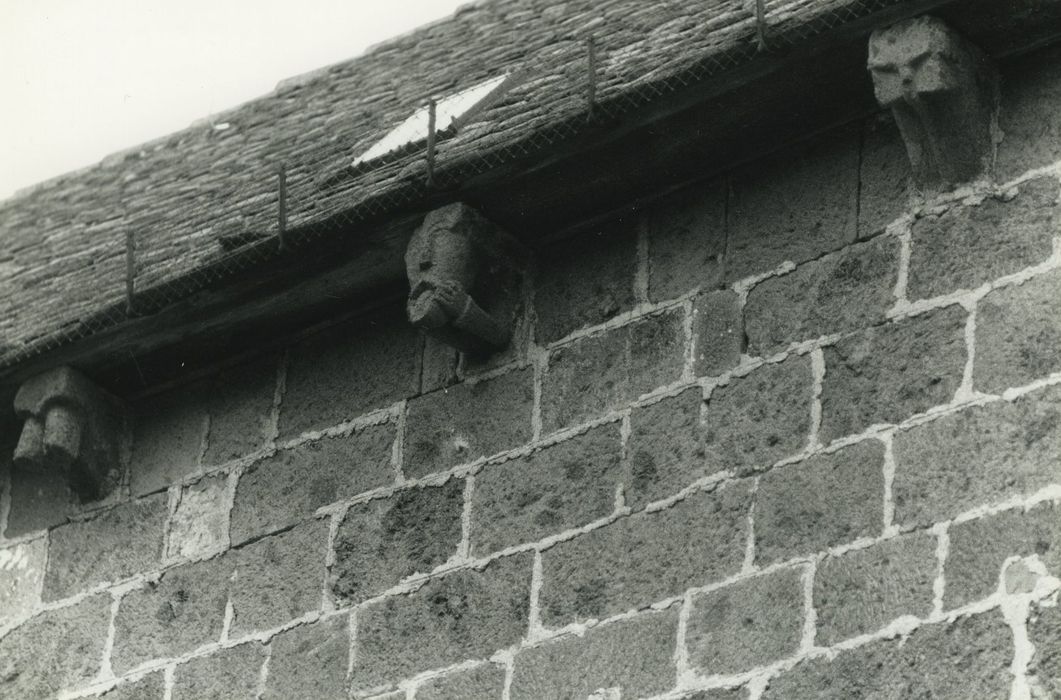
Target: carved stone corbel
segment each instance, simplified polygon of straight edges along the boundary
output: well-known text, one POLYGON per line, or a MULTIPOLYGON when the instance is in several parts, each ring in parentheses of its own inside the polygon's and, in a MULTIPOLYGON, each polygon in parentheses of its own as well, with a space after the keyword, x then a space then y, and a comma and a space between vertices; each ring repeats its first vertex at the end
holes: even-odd
POLYGON ((430 212, 410 240, 405 257, 410 289, 407 305, 408 316, 412 324, 448 345, 469 353, 484 354, 504 348, 509 343, 518 311, 525 264, 525 254, 518 242, 467 205, 456 203, 430 212))
POLYGON ((124 427, 124 418, 121 402, 74 369, 62 367, 31 378, 21 386, 15 398, 14 409, 24 424, 14 456, 15 469, 56 472, 66 476, 72 489, 82 501, 96 500, 106 495, 118 484, 120 473, 121 444, 124 427))
POLYGON ((882 106, 890 108, 904 140, 916 179, 921 186, 931 188, 946 187, 973 180, 988 171, 994 158, 997 108, 999 100, 997 70, 989 58, 937 18, 924 16, 900 22, 890 27, 877 30, 870 37, 868 66, 872 76, 877 99, 882 106))

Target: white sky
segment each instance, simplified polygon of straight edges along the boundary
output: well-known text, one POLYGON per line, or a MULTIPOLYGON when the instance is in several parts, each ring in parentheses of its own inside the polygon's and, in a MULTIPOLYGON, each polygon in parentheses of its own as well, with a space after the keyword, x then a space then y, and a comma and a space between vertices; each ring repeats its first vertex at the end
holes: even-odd
POLYGON ((18 189, 101 160, 106 155, 183 128, 194 121, 271 91, 279 80, 359 55, 369 46, 450 14, 468 0, 405 0, 372 3, 367 0, 0 0, 0 189, 0 200, 9 197, 18 189))

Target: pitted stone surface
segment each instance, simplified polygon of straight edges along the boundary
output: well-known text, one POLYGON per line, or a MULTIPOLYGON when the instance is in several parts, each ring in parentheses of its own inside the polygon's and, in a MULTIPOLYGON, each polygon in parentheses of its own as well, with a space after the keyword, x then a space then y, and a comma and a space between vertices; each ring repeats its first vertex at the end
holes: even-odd
POLYGON ((214 380, 210 388, 208 407, 210 417, 203 462, 205 466, 218 465, 242 457, 263 447, 273 431, 273 408, 277 379, 277 360, 273 357, 221 372, 214 380))
POLYGON ((623 405, 652 390, 680 379, 684 360, 684 334, 680 310, 668 312, 645 318, 626 326, 581 339, 552 352, 542 388, 542 432, 549 433, 579 424, 623 405))
POLYGON ((416 700, 500 700, 503 694, 506 672, 504 667, 492 664, 485 664, 469 670, 456 672, 424 683, 416 691, 416 700))
POLYGON ((1061 387, 1053 386, 1024 395, 1012 403, 1003 401, 973 407, 897 433, 894 444, 896 467, 893 487, 896 522, 904 526, 925 525, 946 520, 984 504, 998 502, 1022 495, 1029 495, 1061 479, 1061 465, 1056 457, 1061 453, 1061 387))
POLYGON ((878 535, 882 527, 884 494, 884 446, 879 441, 867 440, 832 453, 815 456, 798 463, 776 467, 761 478, 755 507, 756 559, 765 563, 819 551, 863 537, 878 535))
POLYGON ((670 508, 657 512, 636 514, 559 544, 543 552, 543 582, 540 596, 542 621, 549 628, 592 618, 601 619, 632 609, 637 609, 682 592, 688 587, 717 581, 739 571, 744 558, 748 510, 750 506, 750 484, 742 482, 728 486, 719 492, 694 494, 670 508))
POLYGON ((981 614, 919 627, 906 641, 882 640, 840 652, 835 658, 813 657, 772 679, 762 696, 764 700, 788 700, 794 698, 814 698, 824 700, 848 700, 852 698, 932 698, 936 700, 967 700, 971 698, 1008 698, 1012 680, 1009 668, 1014 653, 1010 629, 997 608, 981 614))
POLYGON ((1061 606, 1038 605, 1032 607, 1028 622, 1028 633, 1030 642, 1034 645, 1035 651, 1028 669, 1029 683, 1033 698, 1049 698, 1061 696, 1061 606))
POLYGON ((913 534, 886 541, 868 548, 825 559, 818 566, 815 574, 813 600, 817 617, 816 644, 828 646, 850 637, 877 631, 895 618, 907 615, 925 618, 932 612, 936 569, 936 538, 923 534, 913 534))
POLYGON ((1058 301, 1061 297, 1061 271, 1054 271, 1020 285, 997 290, 987 295, 978 305, 974 381, 977 390, 999 394, 1008 388, 1022 386, 1061 370, 1061 315, 1058 311, 1058 301))
POLYGON ((373 316, 363 317, 309 337, 291 348, 283 399, 280 410, 279 433, 281 439, 296 437, 301 433, 331 427, 416 394, 419 389, 420 365, 420 345, 418 333, 406 320, 403 309, 390 308, 373 316))
POLYGON ((530 440, 533 397, 533 369, 526 368, 512 371, 497 377, 473 384, 462 384, 413 399, 408 405, 404 446, 403 472, 408 479, 440 471, 518 446, 530 440))
POLYGON ((44 584, 43 597, 45 601, 57 600, 88 589, 100 583, 118 581, 134 574, 158 568, 161 560, 165 521, 168 514, 165 493, 120 505, 101 513, 92 519, 73 523, 52 530, 49 537, 49 562, 44 584))
POLYGON ((713 689, 696 692, 683 698, 682 700, 745 700, 748 696, 747 690, 741 688, 727 688, 725 689, 713 689))
POLYGON ((707 461, 700 415, 703 402, 701 387, 694 387, 678 395, 647 406, 634 409, 631 414, 631 434, 628 440, 625 464, 626 475, 624 482, 626 504, 636 508, 677 493, 698 479, 716 473, 722 468, 707 461))
POLYGON ((778 660, 796 653, 802 637, 804 610, 802 577, 805 571, 802 567, 783 569, 775 572, 747 579, 693 597, 686 636, 690 663, 703 675, 734 675, 778 660))
POLYGON ((53 697, 62 689, 72 689, 93 679, 99 672, 103 657, 112 599, 110 595, 99 594, 68 607, 42 612, 0 639, 0 697, 17 699, 53 697))
POLYGON ((291 530, 259 540, 234 552, 236 568, 230 588, 233 617, 229 634, 233 638, 278 627, 306 613, 320 609, 325 569, 325 561, 329 528, 328 520, 322 519, 302 524, 291 530))
POLYGON ((484 570, 460 570, 430 581, 417 591, 406 596, 390 597, 359 612, 352 686, 355 692, 382 686, 430 669, 441 668, 469 659, 484 659, 520 640, 526 628, 529 602, 532 556, 526 553, 493 561, 484 570), (409 639, 416 639, 418 644, 410 645, 409 639))
POLYGON ((825 371, 821 400, 822 412, 821 439, 825 443, 850 434, 856 434, 875 424, 896 423, 935 406, 950 402, 961 383, 966 362, 965 328, 967 313, 958 305, 951 306, 897 322, 870 328, 824 349, 825 371))
POLYGON ((767 364, 712 391, 707 403, 705 440, 708 468, 714 470, 733 470, 745 474, 769 466, 784 457, 797 453, 807 445, 811 421, 812 379, 809 356, 795 356, 776 364, 767 364))
POLYGON ((696 376, 718 376, 738 365, 742 354, 745 350, 745 336, 744 319, 738 295, 733 290, 715 290, 702 293, 696 297, 694 304, 693 335, 696 376))
POLYGON ((745 310, 745 325, 748 338, 748 353, 754 356, 770 356, 794 342, 810 340, 829 334, 845 332, 877 324, 884 320, 886 311, 895 301, 893 293, 899 265, 899 243, 894 237, 882 236, 873 240, 852 246, 799 266, 793 272, 766 280, 754 287, 749 294, 745 310))
POLYGON ((129 410, 133 428, 133 443, 130 470, 130 488, 134 496, 155 492, 181 481, 184 477, 197 471, 208 424, 206 401, 206 386, 202 382, 173 390, 162 395, 141 400, 129 410))
POLYGON ((231 519, 232 541, 238 543, 292 525, 312 516, 317 508, 392 483, 395 475, 391 463, 396 428, 393 422, 359 429, 349 435, 326 437, 284 450, 247 468, 237 484, 231 519))
POLYGON ((1030 169, 1049 165, 1061 159, 1061 125, 1052 117, 1061 101, 1061 73, 1056 69, 1061 63, 1061 48, 1053 47, 1040 52, 1034 52, 1008 66, 1004 78, 1019 77, 1019 79, 1004 79, 1001 86, 1002 104, 999 115, 999 128, 1005 136, 997 148, 996 178, 1003 182, 1013 179, 1030 169))
POLYGON ((519 652, 516 656, 511 691, 511 700, 537 700, 541 698, 555 698, 559 700, 583 700, 599 689, 620 689, 622 698, 647 698, 673 687, 676 670, 673 657, 677 630, 677 608, 673 607, 665 612, 652 613, 590 629, 583 637, 566 637, 519 652))
POLYGON ((123 596, 115 620, 115 640, 110 662, 119 675, 152 659, 180 656, 208 643, 219 641, 224 622, 226 604, 229 594, 230 579, 233 569, 231 556, 222 556, 211 560, 180 566, 165 572, 157 582, 149 582, 123 596))
POLYGON ((1059 214, 1058 199, 1061 187, 1055 177, 1042 177, 1021 184, 1015 197, 988 197, 980 205, 957 206, 938 216, 930 215, 915 221, 911 229, 911 252, 908 291, 911 300, 928 298, 962 289, 974 289, 985 283, 1044 261, 1052 254, 1052 240, 1058 231, 1059 214))
POLYGON ((112 689, 100 695, 92 697, 101 700, 158 700, 164 697, 165 685, 164 672, 153 672, 135 681, 123 682, 112 689))
POLYGON ((538 319, 536 340, 543 345, 559 340, 579 328, 599 324, 633 307, 635 303, 634 286, 636 264, 637 214, 631 213, 610 222, 599 231, 585 234, 559 243, 540 254, 537 265, 538 273, 534 289, 534 307, 538 319), (593 260, 593 266, 585 266, 585 260, 593 260))
POLYGON ((6 537, 13 538, 62 524, 79 514, 103 506, 102 502, 81 503, 80 499, 71 490, 68 481, 63 474, 32 472, 24 470, 8 470, 14 446, 6 447, 0 446, 0 472, 8 471, 10 475, 10 505, 5 532, 6 537))
POLYGON ((199 657, 178 666, 174 674, 174 682, 171 696, 173 700, 256 700, 260 676, 260 670, 266 658, 264 649, 260 643, 253 642, 219 650, 208 656, 199 657))
POLYGON ((1019 508, 952 525, 948 531, 950 544, 944 571, 947 584, 944 593, 944 608, 949 610, 986 598, 997 590, 1005 561, 1013 557, 1035 556, 1051 575, 1061 578, 1061 508, 1050 503, 1043 503, 1026 511, 1019 508))
POLYGON ((610 514, 614 509, 616 489, 621 480, 621 440, 619 424, 609 424, 529 455, 496 465, 489 465, 476 475, 472 503, 471 555, 480 556, 510 546, 530 542, 580 526, 610 514))
POLYGON ((913 191, 912 177, 909 160, 900 134, 890 115, 883 113, 869 119, 864 129, 861 157, 858 234, 860 238, 867 238, 880 232, 908 209, 913 191))
POLYGON ((346 678, 350 648, 349 629, 350 621, 345 614, 283 632, 272 640, 268 674, 262 698, 266 700, 286 700, 293 698, 343 699, 347 697, 346 678))
POLYGON ((405 489, 390 497, 351 507, 339 528, 335 540, 335 561, 331 568, 330 582, 332 593, 345 602, 356 603, 379 594, 414 573, 426 574, 455 555, 461 538, 464 480, 451 478, 443 486, 405 489))
POLYGON ((726 280, 730 282, 769 271, 787 261, 798 263, 813 259, 826 252, 838 249, 855 240, 857 234, 859 139, 856 131, 832 134, 811 144, 794 147, 766 162, 758 162, 735 176, 728 214, 729 238, 727 246, 726 280))
POLYGON ((662 301, 680 296, 697 288, 709 290, 718 288, 722 284, 725 243, 726 181, 715 181, 687 187, 656 202, 648 212, 649 298, 653 301, 662 301))

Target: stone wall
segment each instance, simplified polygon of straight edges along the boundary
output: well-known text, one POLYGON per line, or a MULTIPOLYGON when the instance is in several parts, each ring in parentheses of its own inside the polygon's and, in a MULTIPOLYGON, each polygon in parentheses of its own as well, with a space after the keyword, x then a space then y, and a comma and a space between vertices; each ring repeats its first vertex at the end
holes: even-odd
POLYGON ((903 146, 886 118, 844 128, 718 179, 688 186, 540 254, 514 347, 486 363, 462 358, 417 336, 394 307, 294 338, 284 350, 222 369, 217 375, 139 401, 121 490, 102 503, 78 505, 61 484, 17 472, 6 477, 0 513, 0 696, 140 698, 467 698, 680 699, 908 697, 996 698, 1061 696, 1061 249, 1060 53, 1054 49, 1008 68, 996 180, 920 204, 910 197, 903 146))

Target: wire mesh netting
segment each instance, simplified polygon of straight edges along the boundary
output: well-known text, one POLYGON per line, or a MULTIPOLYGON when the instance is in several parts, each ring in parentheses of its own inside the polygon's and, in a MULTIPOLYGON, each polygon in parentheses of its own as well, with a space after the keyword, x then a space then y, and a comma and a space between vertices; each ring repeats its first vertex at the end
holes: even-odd
MULTIPOLYGON (((901 0, 714 0, 696 11, 646 19, 603 13, 597 20, 551 35, 533 46, 510 52, 515 60, 470 71, 460 78, 430 83, 418 99, 395 98, 396 108, 373 113, 363 100, 351 100, 345 109, 323 90, 281 85, 256 123, 211 122, 184 139, 199 138, 197 163, 184 163, 180 138, 102 163, 100 172, 121 183, 104 197, 94 193, 91 212, 78 211, 69 224, 77 233, 77 245, 38 239, 36 251, 15 251, 49 256, 18 287, 27 298, 8 298, 0 308, 0 369, 139 318, 155 314, 197 292, 340 235, 352 235, 360 224, 421 210, 427 197, 514 162, 533 162, 569 140, 635 114, 666 97, 739 68, 771 52, 798 49, 843 26, 908 3, 901 0), (311 124, 304 115, 330 110, 311 124), (161 169, 169 173, 164 184, 154 174, 161 169), (40 291, 65 279, 50 295, 40 291), (631 25, 621 32, 608 22, 631 25)), ((46 193, 25 206, 27 223, 53 216, 46 193)), ((4 222, 8 231, 18 230, 21 221, 4 222)))

